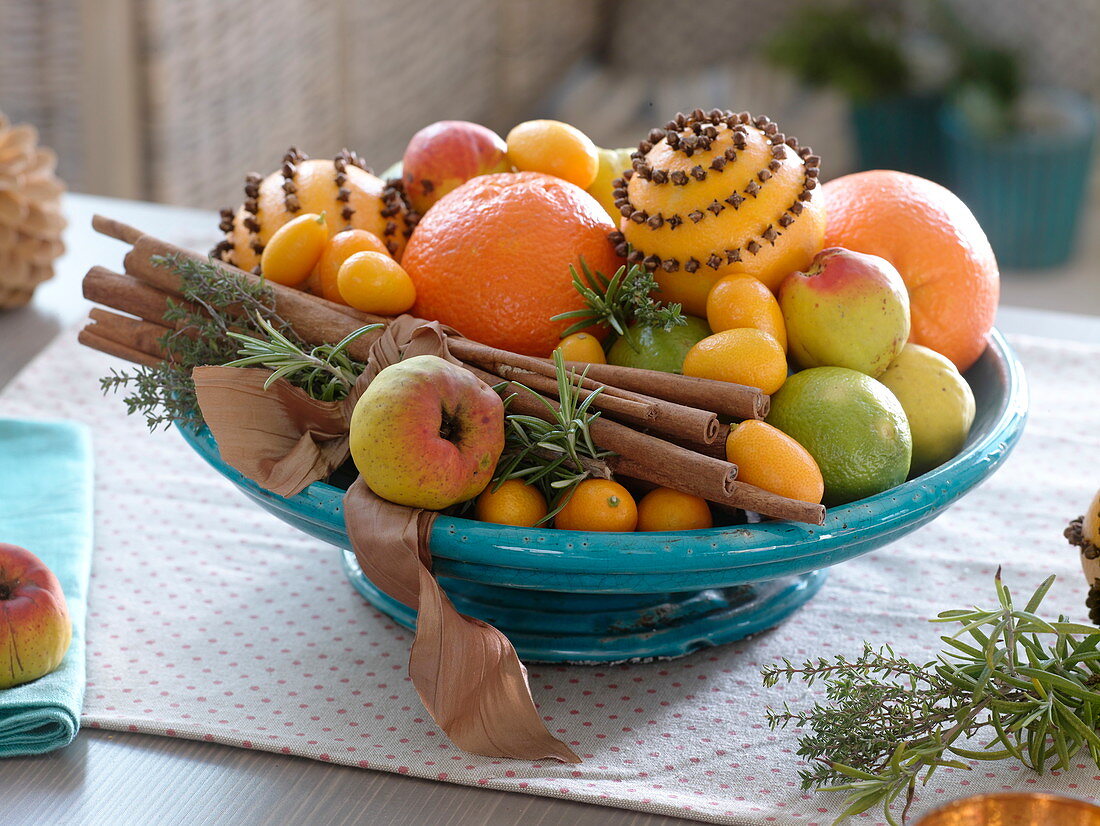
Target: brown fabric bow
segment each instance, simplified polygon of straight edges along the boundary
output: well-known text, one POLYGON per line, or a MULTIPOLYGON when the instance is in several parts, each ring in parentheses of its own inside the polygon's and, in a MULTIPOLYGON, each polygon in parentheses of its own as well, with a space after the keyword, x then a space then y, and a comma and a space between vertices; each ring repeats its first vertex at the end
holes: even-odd
MULTIPOLYGON (((506 637, 490 625, 459 613, 432 576, 429 537, 437 513, 393 504, 374 495, 360 477, 344 496, 345 521, 352 548, 366 576, 389 596, 418 611, 416 632, 410 655, 409 674, 429 714, 458 747, 475 754, 531 760, 551 758, 576 763, 581 761, 567 745, 550 734, 542 723, 529 690, 526 670, 506 637)), ((203 366, 192 371, 200 408, 226 462, 264 488, 283 496, 293 496, 311 483, 326 478, 349 457, 348 430, 355 403, 379 371, 404 358, 431 353, 459 364, 447 351, 446 338, 452 331, 436 323, 401 315, 371 345, 367 366, 347 399, 337 402, 319 402, 281 378, 264 390, 270 370, 203 366)))

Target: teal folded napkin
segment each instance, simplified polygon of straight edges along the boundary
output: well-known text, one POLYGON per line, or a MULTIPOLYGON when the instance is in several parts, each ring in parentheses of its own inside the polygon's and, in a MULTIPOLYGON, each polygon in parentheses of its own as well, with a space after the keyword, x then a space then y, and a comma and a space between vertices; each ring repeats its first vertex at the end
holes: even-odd
POLYGON ((92 513, 93 483, 91 437, 86 427, 71 423, 0 419, 0 541, 22 546, 41 558, 60 580, 73 624, 73 640, 59 668, 36 681, 0 691, 0 758, 43 753, 68 745, 77 734, 85 690, 85 628, 87 593, 92 551, 93 522, 92 513))

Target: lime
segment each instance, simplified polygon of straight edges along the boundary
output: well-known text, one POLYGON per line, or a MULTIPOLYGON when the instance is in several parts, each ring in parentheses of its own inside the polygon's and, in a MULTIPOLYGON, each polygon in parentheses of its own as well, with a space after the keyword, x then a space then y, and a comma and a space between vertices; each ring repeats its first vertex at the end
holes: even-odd
POLYGON ((894 393, 907 415, 912 436, 912 451, 911 476, 919 475, 940 465, 956 455, 964 445, 975 416, 975 401, 972 390, 953 363, 944 356, 924 346, 909 343, 878 379, 894 393))
POLYGON ((841 367, 817 367, 793 374, 773 397, 767 421, 799 442, 813 457, 821 470, 825 488, 825 505, 837 505, 863 498, 892 488, 905 480, 910 466, 912 443, 908 422, 901 404, 882 383, 861 372, 841 367))
POLYGON ((619 366, 641 368, 681 374, 684 358, 694 345, 712 333, 705 319, 686 315, 687 324, 674 327, 668 332, 661 328, 645 327, 632 327, 612 345, 607 355, 608 363, 619 366))

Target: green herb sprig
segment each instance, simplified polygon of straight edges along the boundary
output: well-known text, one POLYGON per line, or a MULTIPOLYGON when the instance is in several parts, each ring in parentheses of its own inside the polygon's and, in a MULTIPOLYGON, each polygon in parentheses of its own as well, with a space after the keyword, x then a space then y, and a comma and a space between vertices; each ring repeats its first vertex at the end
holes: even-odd
POLYGON ((264 383, 265 390, 280 378, 285 379, 302 388, 312 397, 324 401, 337 401, 346 397, 366 366, 351 359, 346 348, 363 335, 384 326, 379 323, 364 326, 352 332, 335 345, 325 344, 307 350, 290 339, 262 317, 256 317, 253 322, 264 332, 264 339, 229 330, 227 336, 240 343, 238 359, 229 362, 224 366, 235 367, 264 366, 273 371, 264 383))
MULTIPOLYGON (((267 340, 274 332, 303 352, 307 346, 294 335, 290 324, 275 311, 274 292, 264 283, 235 277, 211 262, 174 255, 152 257, 156 266, 168 269, 179 276, 182 301, 168 299, 163 321, 174 329, 158 339, 166 354, 165 361, 153 367, 137 367, 126 371, 112 370, 110 375, 99 379, 103 393, 126 391, 125 402, 129 414, 142 413, 150 430, 177 422, 192 425, 202 422, 191 374, 193 367, 205 365, 224 365, 237 359, 241 342, 231 337, 234 330, 267 340)), ((308 391, 311 379, 304 379, 308 391)))
POLYGON ((620 267, 610 279, 598 272, 593 273, 582 257, 581 266, 583 278, 571 264, 570 269, 574 288, 585 301, 587 307, 553 316, 551 320, 577 320, 562 332, 562 338, 595 325, 605 326, 624 337, 632 326, 660 328, 667 332, 676 326, 685 325, 687 321, 679 303, 662 304, 651 296, 658 286, 652 274, 642 266, 620 267))
MULTIPOLYGON (((578 484, 585 479, 594 476, 610 479, 610 473, 603 460, 613 453, 598 449, 592 440, 590 426, 601 414, 590 409, 600 390, 595 390, 585 398, 580 398, 581 378, 567 369, 560 352, 553 353, 556 371, 559 403, 557 407, 542 399, 552 417, 550 422, 535 416, 506 412, 505 448, 493 479, 493 490, 509 479, 520 479, 540 489, 549 502, 549 512, 542 522, 551 520, 567 502, 578 484)), ((506 411, 512 398, 513 394, 505 398, 506 411)), ((502 391, 509 385, 503 384, 496 389, 502 391)))
POLYGON ((782 680, 824 683, 826 699, 803 711, 768 709, 767 719, 773 729, 793 724, 811 730, 800 738, 798 754, 813 762, 801 773, 803 789, 847 792, 846 807, 836 822, 881 804, 888 823, 897 825, 890 806, 902 798, 901 822, 905 821, 918 779, 925 784, 939 767, 971 768, 964 760, 996 760, 1012 758, 1041 774, 1048 767, 1067 771, 1083 748, 1100 769, 1100 628, 1040 617, 1036 612, 1056 577, 1046 578, 1021 610, 1016 607, 998 571, 995 581, 998 607, 948 610, 931 621, 961 625, 953 635, 940 637, 946 647, 933 662, 919 663, 895 655, 887 645, 877 649, 866 643, 860 657, 810 660, 798 667, 789 661, 761 670, 765 687, 782 680))

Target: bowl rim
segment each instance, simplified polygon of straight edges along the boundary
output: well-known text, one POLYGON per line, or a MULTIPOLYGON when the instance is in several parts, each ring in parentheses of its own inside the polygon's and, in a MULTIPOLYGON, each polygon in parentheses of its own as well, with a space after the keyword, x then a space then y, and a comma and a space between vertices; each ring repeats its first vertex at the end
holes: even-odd
MULTIPOLYGON (((817 556, 816 567, 831 565, 831 557, 847 542, 864 542, 874 534, 877 546, 931 518, 991 475, 1001 464, 1020 437, 1027 417, 1028 395, 1023 367, 1002 334, 993 328, 983 360, 990 357, 1005 389, 985 431, 945 464, 880 494, 828 509, 823 526, 780 521, 675 532, 596 533, 548 528, 525 528, 500 525, 440 514, 433 525, 430 542, 433 556, 463 565, 561 573, 593 573, 601 571, 614 574, 697 573, 801 561, 817 556)), ((342 512, 343 489, 317 481, 292 498, 281 497, 266 490, 222 462, 208 430, 204 436, 180 427, 186 441, 252 497, 275 503, 278 510, 292 511, 297 518, 334 530, 331 515, 342 512)))

